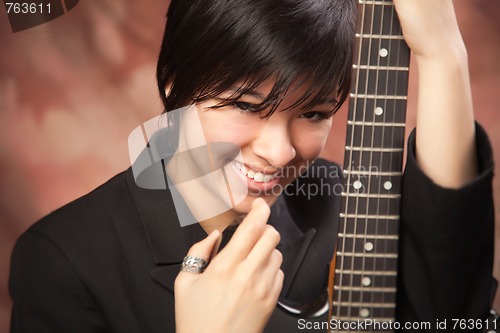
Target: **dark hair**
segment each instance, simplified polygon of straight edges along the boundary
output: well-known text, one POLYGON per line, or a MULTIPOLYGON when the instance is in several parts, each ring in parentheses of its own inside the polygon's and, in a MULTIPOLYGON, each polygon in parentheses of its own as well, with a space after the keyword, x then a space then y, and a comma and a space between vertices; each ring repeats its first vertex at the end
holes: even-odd
POLYGON ((355 36, 356 16, 356 4, 354 0, 172 0, 167 15, 167 21, 157 67, 158 87, 166 112, 186 105, 211 99, 232 88, 238 89, 231 97, 219 103, 218 107, 233 103, 243 95, 269 79, 276 79, 272 91, 258 106, 260 111, 271 106, 270 116, 286 93, 304 83, 310 84, 305 93, 293 106, 309 101, 304 107, 309 108, 337 91, 338 103, 332 111, 337 111, 349 94, 352 51, 355 36), (165 86, 171 84, 171 91, 166 95, 165 86), (241 82, 240 88, 234 85, 241 82))

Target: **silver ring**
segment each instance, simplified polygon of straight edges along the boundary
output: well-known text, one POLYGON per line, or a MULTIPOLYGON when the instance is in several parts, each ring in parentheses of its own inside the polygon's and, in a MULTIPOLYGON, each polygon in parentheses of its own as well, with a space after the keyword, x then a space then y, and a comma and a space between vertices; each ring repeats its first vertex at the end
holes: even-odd
POLYGON ((181 271, 193 273, 202 273, 205 269, 207 265, 206 261, 204 259, 194 256, 185 256, 182 263, 181 267, 181 271))

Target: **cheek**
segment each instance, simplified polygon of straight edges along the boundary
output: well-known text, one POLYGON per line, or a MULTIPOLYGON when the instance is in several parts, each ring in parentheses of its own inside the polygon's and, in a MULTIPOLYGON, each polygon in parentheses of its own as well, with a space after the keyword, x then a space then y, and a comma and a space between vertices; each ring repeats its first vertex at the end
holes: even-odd
POLYGON ((233 143, 241 147, 248 143, 250 139, 250 134, 254 132, 252 129, 252 123, 248 121, 242 121, 242 116, 237 112, 229 112, 222 110, 208 110, 198 107, 198 112, 204 135, 207 142, 228 142, 233 143))
POLYGON ((327 138, 330 131, 331 125, 331 121, 326 122, 323 124, 317 125, 313 125, 312 124, 313 128, 306 128, 306 126, 302 126, 296 130, 293 134, 294 140, 294 147, 297 152, 297 155, 300 156, 303 161, 310 161, 315 159, 319 156, 323 149, 326 143, 327 138))

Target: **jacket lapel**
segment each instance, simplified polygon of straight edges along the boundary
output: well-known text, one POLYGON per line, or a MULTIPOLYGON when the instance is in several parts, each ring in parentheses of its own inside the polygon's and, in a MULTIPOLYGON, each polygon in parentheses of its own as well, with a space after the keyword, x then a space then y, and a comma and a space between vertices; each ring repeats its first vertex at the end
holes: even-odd
POLYGON ((183 259, 187 253, 191 245, 203 239, 207 234, 199 224, 195 224, 183 227, 181 228, 176 212, 172 198, 169 189, 163 189, 155 190, 139 188, 136 184, 131 169, 127 170, 127 181, 138 210, 148 241, 149 245, 155 264, 150 273, 151 277, 157 282, 169 290, 173 292, 173 285, 183 259))

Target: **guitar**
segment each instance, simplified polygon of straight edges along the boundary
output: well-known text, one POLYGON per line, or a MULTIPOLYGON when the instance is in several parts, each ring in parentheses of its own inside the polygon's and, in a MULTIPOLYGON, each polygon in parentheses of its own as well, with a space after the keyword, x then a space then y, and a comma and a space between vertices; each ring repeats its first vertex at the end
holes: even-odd
MULTIPOLYGON (((400 189, 402 176, 410 50, 404 40, 399 22, 392 1, 378 1, 359 0, 357 37, 348 118, 344 164, 344 177, 345 183, 342 200, 336 253, 331 265, 330 286, 332 307, 330 317, 334 323, 333 328, 342 331, 360 331, 365 330, 349 323, 359 321, 377 323, 377 331, 393 332, 390 322, 395 320, 399 222, 400 216, 400 189)), ((366 330, 375 330, 372 325, 366 330)))

